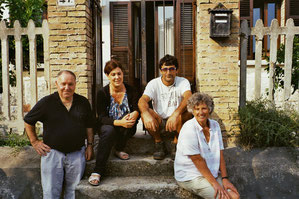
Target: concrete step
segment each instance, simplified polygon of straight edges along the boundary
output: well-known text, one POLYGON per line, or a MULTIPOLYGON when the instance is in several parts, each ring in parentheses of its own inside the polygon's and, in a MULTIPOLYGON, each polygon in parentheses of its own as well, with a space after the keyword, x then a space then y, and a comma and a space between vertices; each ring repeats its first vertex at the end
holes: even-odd
POLYGON ((87 179, 81 180, 80 184, 76 187, 76 198, 85 199, 90 199, 94 198, 101 199, 157 199, 198 199, 199 197, 195 196, 184 190, 178 187, 173 177, 167 176, 141 176, 139 177, 108 177, 101 180, 100 186, 93 186, 88 183, 87 179))
MULTIPOLYGON (((127 153, 132 154, 152 155, 154 151, 154 141, 152 137, 147 133, 140 128, 138 128, 136 133, 133 137, 128 140, 125 150, 127 153)), ((163 137, 162 138, 165 143, 167 150, 170 151, 170 144, 173 139, 173 135, 167 135, 163 137)), ((98 135, 96 135, 95 138, 95 144, 94 149, 95 153, 97 152, 97 148, 99 140, 98 135)))
MULTIPOLYGON (((121 160, 111 155, 106 167, 106 175, 109 176, 157 176, 161 175, 166 176, 174 176, 173 164, 173 160, 169 157, 167 157, 163 160, 154 160, 152 155, 137 155, 133 154, 135 155, 130 155, 130 160, 121 160)), ((95 166, 95 160, 91 160, 93 161, 88 162, 86 166, 85 172, 85 176, 89 176, 92 173, 95 166)))

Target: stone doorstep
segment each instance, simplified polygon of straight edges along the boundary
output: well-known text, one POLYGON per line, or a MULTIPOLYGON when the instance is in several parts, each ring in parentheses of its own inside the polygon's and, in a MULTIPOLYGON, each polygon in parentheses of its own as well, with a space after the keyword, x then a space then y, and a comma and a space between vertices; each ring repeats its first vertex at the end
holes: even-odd
MULTIPOLYGON (((144 131, 142 129, 138 128, 136 133, 133 137, 128 140, 125 151, 130 154, 133 154, 152 155, 154 151, 154 141, 150 135, 144 131)), ((171 142, 173 138, 171 135, 167 135, 163 137, 163 139, 164 141, 167 149, 169 150, 170 146, 170 142, 171 142)), ((97 147, 99 138, 97 134, 95 137, 95 144, 94 148, 95 154, 97 151, 97 147)))
MULTIPOLYGON (((121 160, 111 155, 106 167, 107 168, 106 173, 107 176, 161 176, 159 175, 166 176, 174 176, 173 169, 173 160, 167 156, 164 160, 154 160, 151 155, 130 155, 130 160, 121 160)), ((85 176, 89 176, 93 171, 95 164, 95 160, 87 162, 85 172, 85 176)))
POLYGON ((195 196, 186 191, 179 188, 175 181, 173 177, 169 176, 142 176, 138 177, 111 177, 103 178, 101 182, 100 186, 93 186, 88 183, 87 179, 82 180, 76 189, 76 198, 84 199, 88 198, 109 199, 116 199, 114 198, 123 199, 179 199, 197 199, 201 197, 195 196))

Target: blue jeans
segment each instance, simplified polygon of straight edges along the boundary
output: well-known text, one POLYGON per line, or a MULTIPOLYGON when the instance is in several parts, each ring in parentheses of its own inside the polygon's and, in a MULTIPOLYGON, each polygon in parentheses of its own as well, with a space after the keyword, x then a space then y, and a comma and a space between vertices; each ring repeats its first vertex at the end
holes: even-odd
POLYGON ((43 199, 59 199, 61 195, 63 184, 65 184, 64 197, 66 199, 75 199, 75 188, 79 183, 83 175, 85 167, 86 160, 85 159, 85 145, 81 150, 65 154, 61 152, 54 149, 51 149, 49 153, 45 156, 41 156, 41 177, 43 192, 43 199))

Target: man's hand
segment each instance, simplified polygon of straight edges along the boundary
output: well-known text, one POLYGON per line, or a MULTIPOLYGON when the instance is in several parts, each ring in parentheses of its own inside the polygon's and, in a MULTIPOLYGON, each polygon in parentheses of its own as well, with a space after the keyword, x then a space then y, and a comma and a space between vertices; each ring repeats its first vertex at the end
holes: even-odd
POLYGON ((159 122, 152 116, 147 112, 143 113, 142 114, 143 123, 146 129, 150 131, 155 132, 158 130, 159 126, 159 122))
POLYGON ((39 140, 35 140, 37 141, 34 141, 31 143, 36 152, 41 156, 46 156, 49 151, 50 153, 51 148, 47 145, 42 142, 44 141, 39 140))
POLYGON ((179 114, 178 114, 174 112, 168 119, 166 123, 166 125, 165 130, 171 132, 175 131, 177 130, 177 126, 179 121, 179 114))
POLYGON ((87 161, 91 160, 93 156, 93 146, 92 145, 88 145, 85 151, 85 157, 87 161))

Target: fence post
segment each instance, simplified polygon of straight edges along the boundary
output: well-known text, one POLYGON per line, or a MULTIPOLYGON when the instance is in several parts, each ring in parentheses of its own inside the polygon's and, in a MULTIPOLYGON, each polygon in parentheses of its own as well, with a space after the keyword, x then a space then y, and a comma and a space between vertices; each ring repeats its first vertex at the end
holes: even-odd
POLYGON ((260 98, 261 94, 261 68, 262 50, 262 42, 264 34, 264 27, 263 23, 261 19, 258 19, 254 28, 255 38, 256 42, 255 51, 255 86, 254 84, 255 90, 255 99, 256 99, 260 98))
POLYGON ((2 69, 2 86, 3 90, 2 91, 3 111, 4 116, 6 120, 10 120, 11 119, 10 114, 10 89, 9 84, 10 86, 9 77, 9 47, 8 43, 7 30, 6 26, 5 21, 1 21, 0 26, 1 47, 2 69))
POLYGON ((277 42, 279 31, 279 24, 277 19, 273 19, 275 20, 272 20, 270 30, 270 56, 269 75, 269 96, 268 94, 269 100, 273 101, 274 99, 274 83, 275 69, 277 58, 277 42))
POLYGON ((286 102, 289 98, 291 94, 291 89, 292 63, 293 48, 294 32, 294 24, 293 19, 288 19, 286 25, 287 30, 286 33, 285 55, 284 77, 284 99, 286 102))
POLYGON ((17 89, 17 128, 19 133, 24 131, 23 112, 23 56, 22 43, 21 39, 22 29, 18 20, 17 19, 14 23, 14 34, 16 46, 15 51, 16 57, 15 55, 16 63, 16 69, 17 83, 16 81, 17 89))
POLYGON ((49 55, 49 30, 48 21, 44 19, 42 25, 42 29, 43 35, 42 33, 43 38, 44 56, 44 74, 47 85, 47 94, 50 94, 51 89, 50 76, 50 72, 49 55))
POLYGON ((33 21, 33 20, 30 19, 28 23, 27 30, 29 41, 29 48, 30 66, 30 80, 31 104, 30 102, 31 108, 36 104, 37 100, 37 78, 36 53, 36 42, 35 25, 33 21))
POLYGON ((246 87, 247 71, 246 73, 247 67, 247 52, 248 38, 250 34, 250 27, 249 29, 247 20, 242 20, 241 25, 240 37, 241 47, 241 51, 240 70, 240 87, 239 106, 240 108, 245 106, 246 104, 246 87))

